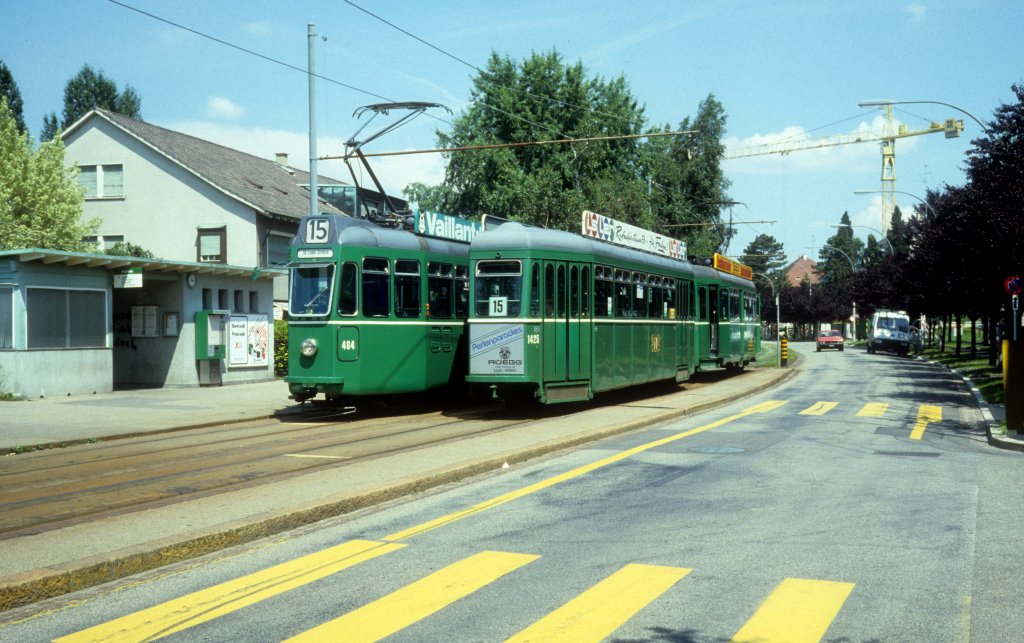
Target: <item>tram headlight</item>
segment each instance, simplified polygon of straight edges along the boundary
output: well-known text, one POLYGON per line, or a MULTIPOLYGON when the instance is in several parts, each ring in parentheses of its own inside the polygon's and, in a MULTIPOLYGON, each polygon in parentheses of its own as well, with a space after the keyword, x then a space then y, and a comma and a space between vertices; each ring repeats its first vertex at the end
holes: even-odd
POLYGON ((311 338, 308 338, 303 340, 300 347, 300 351, 303 356, 307 357, 311 357, 315 355, 317 351, 317 343, 315 339, 311 338))

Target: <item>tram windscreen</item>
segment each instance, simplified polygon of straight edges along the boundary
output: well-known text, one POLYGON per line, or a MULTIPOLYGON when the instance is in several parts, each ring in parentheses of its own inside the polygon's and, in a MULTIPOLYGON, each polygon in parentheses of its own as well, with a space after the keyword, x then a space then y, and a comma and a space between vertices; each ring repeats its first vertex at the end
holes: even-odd
POLYGON ((330 310, 334 280, 334 264, 316 264, 292 268, 289 312, 291 316, 326 316, 330 310))
POLYGON ((474 294, 476 317, 519 317, 522 297, 522 266, 519 260, 481 260, 476 263, 475 289, 474 294))

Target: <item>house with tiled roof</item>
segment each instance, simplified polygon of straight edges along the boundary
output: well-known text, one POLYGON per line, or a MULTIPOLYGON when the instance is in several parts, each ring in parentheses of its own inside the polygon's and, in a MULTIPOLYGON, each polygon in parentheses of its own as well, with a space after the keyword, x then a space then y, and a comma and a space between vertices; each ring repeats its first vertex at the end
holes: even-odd
MULTIPOLYGON (((28 398, 98 393, 126 387, 202 386, 274 379, 273 320, 279 302, 287 301, 287 271, 282 268, 301 217, 309 211, 309 173, 289 166, 286 158, 266 159, 97 108, 62 133, 66 164, 79 167, 79 184, 85 189, 84 220, 100 220, 94 252, 72 253, 33 248, 0 252, 0 391, 28 398), (154 259, 107 255, 103 252, 122 241, 152 252, 154 259)), ((320 212, 347 214, 347 203, 372 211, 376 193, 320 175, 320 212)), ((403 200, 391 199, 397 209, 405 206, 403 200)))
POLYGON ((813 285, 820 282, 820 277, 816 270, 817 263, 805 255, 803 255, 783 269, 788 284, 794 287, 798 287, 802 283, 806 281, 813 285))
MULTIPOLYGON (((102 109, 92 110, 63 132, 66 163, 79 165, 79 183, 85 188, 84 219, 101 219, 96 244, 101 251, 123 241, 142 247, 161 259, 264 267, 287 262, 289 244, 301 216, 309 211, 309 173, 289 166, 285 155, 266 159, 102 109)), ((275 285, 275 300, 286 300, 286 279, 275 285)), ((327 186, 345 185, 340 181, 320 176, 317 184, 327 186)), ((320 211, 338 213, 336 207, 321 199, 320 211)))

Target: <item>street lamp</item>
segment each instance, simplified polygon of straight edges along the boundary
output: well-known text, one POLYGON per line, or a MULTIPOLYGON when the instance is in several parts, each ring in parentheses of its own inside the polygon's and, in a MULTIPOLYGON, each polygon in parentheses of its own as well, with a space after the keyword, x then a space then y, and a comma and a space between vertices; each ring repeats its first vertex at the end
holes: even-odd
MULTIPOLYGON (((913 197, 922 203, 927 210, 931 211, 932 216, 935 216, 935 211, 926 200, 915 194, 903 191, 893 190, 893 192, 913 197)), ((855 195, 877 194, 881 194, 884 192, 880 190, 857 189, 859 190, 853 190, 855 195)))
MULTIPOLYGON (((855 272, 855 266, 851 257, 843 251, 838 248, 827 244, 823 244, 823 248, 835 251, 843 255, 850 262, 851 268, 851 279, 855 272)), ((856 342, 856 321, 857 317, 856 312, 856 302, 852 301, 852 320, 851 325, 853 338, 856 342)))
POLYGON ((976 122, 986 134, 990 131, 983 122, 969 112, 955 105, 943 102, 930 100, 904 100, 882 99, 868 100, 859 102, 858 106, 862 108, 890 106, 900 104, 936 104, 945 106, 956 110, 968 116, 976 122))
POLYGON ((771 288, 775 304, 776 316, 776 331, 777 353, 777 367, 781 369, 781 331, 780 318, 779 295, 776 291, 773 283, 770 278, 763 274, 754 272, 753 275, 763 278, 768 283, 771 288))
POLYGON ((888 244, 890 250, 890 254, 893 255, 894 254, 894 250, 892 245, 885 235, 878 230, 869 226, 864 225, 842 224, 834 224, 830 227, 839 228, 843 228, 850 227, 848 228, 860 227, 869 229, 880 234, 882 239, 888 244))

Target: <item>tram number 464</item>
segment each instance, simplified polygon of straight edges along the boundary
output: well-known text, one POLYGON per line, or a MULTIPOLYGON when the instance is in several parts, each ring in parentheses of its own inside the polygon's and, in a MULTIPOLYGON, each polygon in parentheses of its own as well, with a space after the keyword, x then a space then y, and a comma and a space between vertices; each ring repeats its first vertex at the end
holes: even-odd
POLYGON ((340 342, 340 349, 348 351, 355 350, 356 348, 356 340, 344 340, 340 342))

